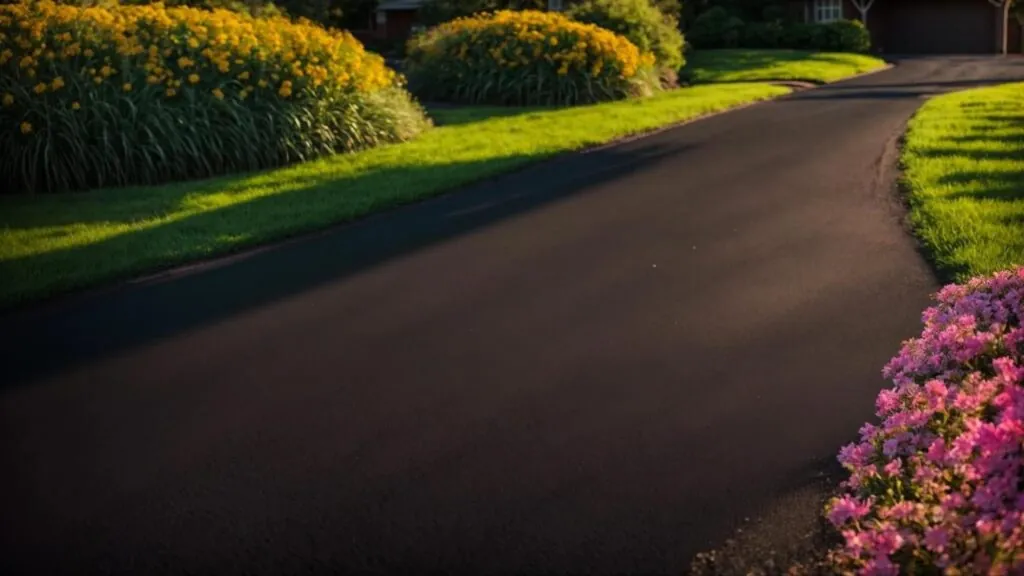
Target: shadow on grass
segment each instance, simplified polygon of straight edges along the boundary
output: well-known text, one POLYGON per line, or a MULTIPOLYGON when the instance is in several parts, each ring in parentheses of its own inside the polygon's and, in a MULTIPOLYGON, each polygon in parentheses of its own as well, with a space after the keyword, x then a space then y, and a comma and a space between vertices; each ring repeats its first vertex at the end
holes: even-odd
MULTIPOLYGON (((639 140, 622 145, 559 158, 472 185, 458 192, 379 215, 313 237, 254 254, 232 263, 166 279, 130 285, 11 311, 0 317, 0 345, 7 357, 3 373, 8 386, 24 384, 53 373, 195 329, 350 276, 391 259, 411 253, 588 190, 592 185, 620 178, 660 160, 686 152, 691 146, 660 145, 648 140, 639 140)), ((280 213, 328 205, 327 197, 346 193, 344 180, 260 198, 83 246, 11 260, 0 265, 0 276, 41 272, 52 274, 72 262, 97 262, 138 252, 137 272, 196 257, 173 252, 174 238, 215 229, 220 234, 252 235, 252 230, 240 226, 272 223, 280 213), (164 253, 145 259, 155 244, 172 247, 164 253)), ((430 183, 443 182, 448 171, 470 169, 483 175, 535 161, 532 157, 510 156, 467 165, 440 165, 390 170, 379 181, 430 183)), ((361 207, 365 212, 419 200, 417 190, 404 189, 361 207)), ((327 214, 319 224, 324 228, 333 223, 327 214)), ((273 235, 280 238, 294 231, 279 230, 273 235)))

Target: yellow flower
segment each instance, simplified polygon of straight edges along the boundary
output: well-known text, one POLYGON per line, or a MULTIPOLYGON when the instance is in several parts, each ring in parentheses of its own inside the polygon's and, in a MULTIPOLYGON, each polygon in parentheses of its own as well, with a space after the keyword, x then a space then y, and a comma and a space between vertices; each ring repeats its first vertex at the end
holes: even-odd
POLYGON ((3 106, 7 107, 13 105, 15 99, 12 94, 6 93, 2 98, 2 102, 3 106))
POLYGON ((112 67, 108 65, 104 65, 100 70, 100 75, 104 77, 104 78, 108 77, 112 75, 116 72, 112 67))
POLYGON ((65 86, 65 83, 62 77, 58 76, 52 81, 51 85, 51 89, 55 91, 65 86))
POLYGON ((257 83, 260 88, 266 88, 268 84, 266 80, 264 79, 260 79, 257 83))
POLYGON ((173 88, 167 88, 165 92, 165 93, 168 98, 172 97, 176 95, 176 90, 173 88))
POLYGON ((131 92, 133 87, 131 83, 124 83, 122 87, 123 91, 126 92, 131 92))
POLYGON ((194 65, 194 61, 187 57, 182 56, 177 61, 178 66, 182 69, 186 69, 194 65))
POLYGON ((81 107, 79 102, 75 101, 73 103, 72 101, 71 108, 74 110, 79 110, 80 108, 81 107))
POLYGON ((199 83, 200 79, 199 75, 193 73, 188 76, 188 79, 189 83, 194 84, 199 83))
POLYGON ((224 98, 224 93, 218 88, 212 89, 212 93, 215 98, 219 100, 223 100, 224 98))
POLYGON ((83 50, 83 55, 88 58, 90 58, 94 55, 94 51, 91 49, 86 48, 88 49, 83 50))
POLYGON ((33 91, 37 94, 43 94, 47 89, 47 84, 43 83, 38 83, 33 89, 33 91))
POLYGON ((250 74, 248 71, 244 71, 237 76, 238 79, 244 81, 244 80, 248 80, 250 78, 250 74))
POLYGON ((20 124, 20 129, 21 133, 26 135, 31 133, 33 131, 33 127, 31 123, 25 121, 20 124))
POLYGON ((147 83, 153 85, 158 84, 162 81, 157 76, 151 75, 146 78, 147 83))

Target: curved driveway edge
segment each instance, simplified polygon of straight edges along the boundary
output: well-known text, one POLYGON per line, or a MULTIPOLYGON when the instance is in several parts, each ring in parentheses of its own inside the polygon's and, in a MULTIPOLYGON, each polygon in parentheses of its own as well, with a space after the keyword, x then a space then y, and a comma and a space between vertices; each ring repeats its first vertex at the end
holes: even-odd
POLYGON ((902 227, 902 208, 892 193, 892 146, 922 97, 959 87, 1022 78, 1024 67, 1009 58, 908 59, 892 70, 815 89, 560 162, 546 164, 223 267, 104 294, 6 319, 0 330, 6 379, 0 391, 0 573, 423 573, 680 573, 695 553, 720 544, 741 522, 811 484, 870 414, 882 367, 903 339, 918 332, 919 314, 936 282, 902 227))

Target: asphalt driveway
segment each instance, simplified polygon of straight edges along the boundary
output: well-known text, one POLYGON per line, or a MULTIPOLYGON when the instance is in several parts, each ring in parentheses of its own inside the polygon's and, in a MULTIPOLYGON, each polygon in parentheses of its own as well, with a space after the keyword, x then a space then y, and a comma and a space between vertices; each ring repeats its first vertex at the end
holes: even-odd
POLYGON ((813 483, 871 413, 883 363, 919 328, 919 314, 937 283, 901 226, 903 211, 892 190, 897 142, 906 121, 927 95, 1007 79, 1024 79, 1024 59, 913 59, 892 70, 730 113, 625 144, 557 161, 227 265, 19 311, 0 319, 4 382, 0 406, 0 574, 122 573, 265 574, 401 572, 498 573, 679 573, 696 552, 720 544, 746 517, 757 516, 813 483))

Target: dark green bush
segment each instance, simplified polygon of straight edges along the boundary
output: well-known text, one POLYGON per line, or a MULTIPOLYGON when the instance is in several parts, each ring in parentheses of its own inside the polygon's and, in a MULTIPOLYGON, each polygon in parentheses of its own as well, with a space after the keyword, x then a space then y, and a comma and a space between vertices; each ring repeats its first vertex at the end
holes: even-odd
POLYGON ((706 49, 723 48, 734 48, 739 46, 744 22, 739 18, 730 14, 725 8, 715 7, 704 12, 696 18, 687 33, 687 40, 696 48, 706 49))
POLYGON ((791 49, 804 50, 813 50, 817 41, 818 32, 820 29, 820 25, 805 23, 794 23, 784 26, 780 44, 783 47, 791 49))
POLYGON ((858 20, 843 20, 825 25, 830 45, 834 46, 833 50, 845 52, 867 52, 871 46, 870 34, 862 22, 858 20))
POLYGON ((659 69, 678 70, 684 65, 683 50, 683 37, 678 28, 678 22, 660 11, 650 0, 585 0, 571 7, 567 14, 577 21, 594 24, 626 37, 643 52, 651 52, 655 57, 656 65, 659 69))
POLYGON ((783 23, 778 22, 757 22, 748 24, 744 27, 741 45, 745 48, 768 49, 779 48, 782 44, 784 29, 783 23))

